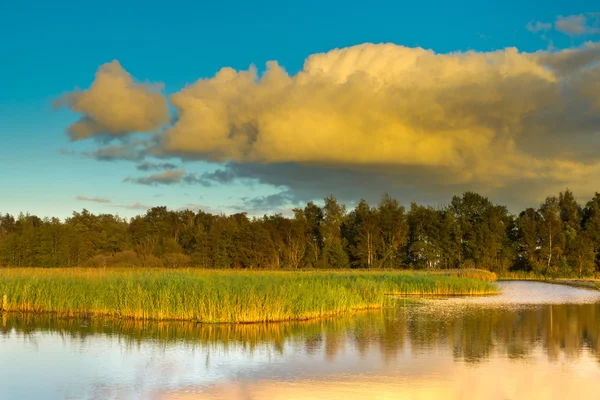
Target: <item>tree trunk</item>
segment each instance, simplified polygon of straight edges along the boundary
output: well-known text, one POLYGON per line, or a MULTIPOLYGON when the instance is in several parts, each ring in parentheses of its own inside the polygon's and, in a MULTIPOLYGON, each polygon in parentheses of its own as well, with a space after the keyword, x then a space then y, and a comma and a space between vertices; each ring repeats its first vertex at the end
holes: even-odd
POLYGON ((547 266, 546 275, 549 271, 552 257, 552 227, 550 223, 549 230, 549 252, 547 266))

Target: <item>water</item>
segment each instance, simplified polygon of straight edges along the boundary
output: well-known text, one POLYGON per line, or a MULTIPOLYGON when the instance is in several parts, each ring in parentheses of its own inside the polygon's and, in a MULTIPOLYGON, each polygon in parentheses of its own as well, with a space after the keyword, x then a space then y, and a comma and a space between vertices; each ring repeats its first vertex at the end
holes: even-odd
POLYGON ((48 316, 28 316, 4 315, 0 321, 0 399, 370 399, 550 399, 597 398, 600 388, 600 292, 532 282, 501 282, 502 295, 490 297, 434 299, 415 301, 398 299, 385 310, 323 321, 290 324, 206 326, 181 323, 137 323, 129 321, 91 320, 61 320, 48 316))

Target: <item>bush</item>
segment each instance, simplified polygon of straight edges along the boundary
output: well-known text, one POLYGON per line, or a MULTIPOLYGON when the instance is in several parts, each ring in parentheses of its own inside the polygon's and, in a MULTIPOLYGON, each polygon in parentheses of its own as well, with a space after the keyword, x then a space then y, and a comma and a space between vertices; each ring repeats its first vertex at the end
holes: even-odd
POLYGON ((165 267, 170 268, 174 268, 189 267, 191 263, 191 257, 181 253, 168 253, 162 256, 162 261, 165 267))
POLYGON ((85 266, 93 268, 105 268, 107 265, 107 261, 108 257, 105 255, 100 254, 93 257, 85 262, 85 266))
POLYGON ((212 266, 212 261, 206 253, 202 252, 194 252, 191 256, 191 261, 195 267, 196 266, 197 266, 201 268, 211 268, 212 266))
POLYGON ((142 267, 147 268, 158 268, 163 266, 163 264, 161 260, 155 256, 153 255, 141 255, 140 258, 142 265, 142 267))
POLYGON ((134 251, 122 251, 115 254, 107 260, 109 266, 118 267, 138 267, 142 265, 142 262, 138 256, 134 251))

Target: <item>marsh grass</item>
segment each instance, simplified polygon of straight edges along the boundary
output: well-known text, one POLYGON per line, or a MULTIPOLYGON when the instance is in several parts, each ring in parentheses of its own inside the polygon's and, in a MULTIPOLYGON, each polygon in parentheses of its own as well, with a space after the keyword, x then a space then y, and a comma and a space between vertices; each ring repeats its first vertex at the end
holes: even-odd
POLYGON ((192 321, 206 323, 242 323, 305 320, 353 312, 363 309, 382 308, 389 294, 402 295, 479 295, 496 293, 496 285, 484 280, 437 274, 398 272, 358 272, 354 271, 334 272, 252 272, 238 271, 107 269, 56 269, 10 268, 0 270, 0 294, 3 311, 14 312, 53 313, 61 317, 88 316, 150 320, 192 321))
POLYGON ((550 277, 539 274, 536 274, 530 271, 526 272, 527 271, 509 271, 502 274, 498 277, 498 280, 524 280, 541 281, 545 281, 551 279, 550 277))
POLYGON ((457 269, 441 270, 430 272, 431 274, 444 275, 452 276, 462 278, 470 278, 480 280, 487 282, 493 282, 497 280, 497 275, 493 272, 488 271, 484 270, 471 268, 465 269, 457 269))

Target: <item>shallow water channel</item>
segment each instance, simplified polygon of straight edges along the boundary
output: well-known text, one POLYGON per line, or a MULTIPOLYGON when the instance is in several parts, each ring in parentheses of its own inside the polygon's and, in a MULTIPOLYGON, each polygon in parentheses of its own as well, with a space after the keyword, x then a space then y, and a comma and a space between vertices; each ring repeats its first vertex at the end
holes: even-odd
POLYGON ((598 398, 600 391, 600 292, 534 282, 498 282, 503 294, 488 297, 409 300, 398 298, 383 310, 328 320, 288 324, 207 326, 184 323, 149 323, 103 320, 63 320, 48 316, 21 316, 5 313, 0 321, 0 399, 360 399, 555 399, 598 398))

